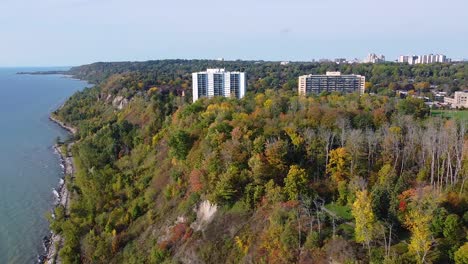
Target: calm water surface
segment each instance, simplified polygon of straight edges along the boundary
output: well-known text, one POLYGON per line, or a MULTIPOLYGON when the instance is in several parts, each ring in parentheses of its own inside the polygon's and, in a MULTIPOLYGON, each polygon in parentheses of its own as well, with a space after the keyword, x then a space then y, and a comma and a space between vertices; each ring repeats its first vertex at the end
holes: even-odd
POLYGON ((57 186, 62 173, 59 163, 59 158, 53 151, 52 146, 58 136, 66 138, 66 132, 48 120, 49 113, 59 106, 70 96, 75 92, 84 88, 87 84, 81 81, 75 80, 58 75, 15 75, 19 71, 49 70, 50 69, 0 68, 0 263, 35 263, 38 254, 43 254, 42 239, 48 232, 48 225, 45 215, 53 206, 54 197, 51 191, 57 186))

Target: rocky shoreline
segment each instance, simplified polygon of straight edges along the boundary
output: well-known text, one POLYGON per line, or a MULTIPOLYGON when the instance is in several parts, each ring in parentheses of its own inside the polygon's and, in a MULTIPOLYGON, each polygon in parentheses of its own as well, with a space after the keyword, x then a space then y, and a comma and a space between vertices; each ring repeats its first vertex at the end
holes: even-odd
POLYGON ((66 130, 73 135, 76 134, 77 130, 76 128, 66 125, 65 123, 59 120, 53 116, 51 115, 49 118, 51 121, 57 124, 61 127, 66 130))
MULTIPOLYGON (((54 189, 54 193, 57 198, 54 209, 58 206, 63 206, 65 209, 65 214, 69 215, 70 194, 67 188, 66 176, 69 175, 71 180, 74 176, 73 158, 71 155, 71 149, 73 142, 68 144, 60 145, 58 144, 54 145, 54 149, 60 157, 61 164, 64 174, 59 183, 58 189, 54 189), (61 148, 65 145, 65 151, 61 148)), ((38 263, 45 263, 50 264, 57 263, 61 263, 58 253, 63 244, 63 240, 62 236, 51 231, 50 235, 43 237, 43 243, 46 253, 38 257, 38 263)), ((54 122, 72 134, 72 135, 76 133, 76 129, 67 125, 53 117, 51 115, 50 120, 54 122)))

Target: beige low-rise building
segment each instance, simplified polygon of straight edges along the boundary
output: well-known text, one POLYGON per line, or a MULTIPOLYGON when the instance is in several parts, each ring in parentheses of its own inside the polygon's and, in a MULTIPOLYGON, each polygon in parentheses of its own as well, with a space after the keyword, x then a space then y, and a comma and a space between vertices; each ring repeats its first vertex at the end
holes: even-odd
POLYGON ((453 98, 447 97, 444 98, 444 102, 448 104, 453 108, 468 108, 468 90, 464 91, 456 91, 453 98))

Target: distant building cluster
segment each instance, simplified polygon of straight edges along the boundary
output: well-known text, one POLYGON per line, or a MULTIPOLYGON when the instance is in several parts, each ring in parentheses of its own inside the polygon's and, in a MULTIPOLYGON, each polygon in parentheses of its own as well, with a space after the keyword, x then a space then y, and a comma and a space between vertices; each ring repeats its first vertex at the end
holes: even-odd
POLYGON ((317 60, 313 59, 312 62, 327 63, 333 63, 333 62, 337 64, 349 64, 360 63, 360 62, 357 58, 351 59, 343 58, 339 58, 331 59, 324 58, 317 60))
POLYGON ((407 63, 411 65, 418 64, 443 63, 450 62, 449 58, 448 60, 446 56, 442 54, 438 54, 434 55, 435 54, 430 54, 428 55, 403 55, 398 58, 398 62, 401 63, 407 63))
MULTIPOLYGON (((443 63, 458 62, 468 61, 463 59, 449 59, 446 55, 442 54, 428 54, 426 55, 402 55, 398 57, 397 62, 402 63, 407 63, 411 65, 418 64, 443 63)), ((332 59, 322 58, 318 60, 313 59, 312 62, 327 63, 345 64, 364 63, 383 63, 387 61, 385 56, 382 54, 370 53, 362 60, 355 58, 354 59, 338 58, 332 59)))
POLYGON ((192 73, 193 87, 193 102, 197 101, 200 97, 206 97, 210 98, 216 96, 240 98, 243 98, 245 94, 247 85, 246 76, 244 72, 228 72, 223 69, 207 69, 206 71, 200 72, 192 73))
POLYGON ((424 103, 430 107, 436 107, 434 108, 444 107, 442 108, 449 107, 455 109, 463 108, 468 109, 468 90, 460 91, 455 92, 452 97, 448 97, 446 92, 437 90, 436 87, 432 87, 431 92, 433 96, 432 98, 415 94, 414 91, 400 90, 396 90, 396 94, 401 98, 405 98, 409 96, 420 99, 424 100, 424 103))
POLYGON ((456 91, 453 98, 448 97, 444 97, 444 103, 445 103, 451 106, 451 108, 468 108, 468 90, 464 91, 456 91))
POLYGON ((343 75, 339 72, 328 72, 324 75, 305 75, 299 77, 298 86, 298 92, 300 95, 319 94, 322 92, 337 92, 350 93, 358 91, 361 94, 363 94, 365 89, 365 76, 357 75, 343 75))
POLYGON ((383 55, 379 55, 372 53, 371 53, 364 59, 364 63, 381 63, 385 62, 385 56, 383 55))
POLYGON ((337 58, 333 61, 337 64, 343 64, 348 63, 347 59, 345 58, 337 58))
MULTIPOLYGON (((379 55, 374 53, 370 53, 364 60, 360 60, 356 58, 352 59, 342 58, 336 58, 332 60, 330 59, 323 58, 318 60, 319 63, 331 63, 333 62, 337 64, 345 64, 364 63, 382 63, 386 61, 385 56, 383 55, 379 55)), ((313 63, 316 60, 312 60, 313 63)))

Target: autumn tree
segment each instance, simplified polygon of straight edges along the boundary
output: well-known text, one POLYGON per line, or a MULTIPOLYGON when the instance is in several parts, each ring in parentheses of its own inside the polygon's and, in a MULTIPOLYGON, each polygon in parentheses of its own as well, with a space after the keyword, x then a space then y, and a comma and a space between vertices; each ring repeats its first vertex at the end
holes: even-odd
POLYGON ((265 144, 265 156, 269 164, 269 166, 273 171, 273 176, 280 176, 287 171, 287 165, 285 161, 285 158, 288 152, 288 142, 280 139, 272 139, 265 144))
POLYGON ((306 171, 298 166, 296 165, 292 165, 294 166, 291 166, 287 176, 284 180, 285 187, 284 188, 285 191, 290 200, 298 200, 299 195, 304 193, 307 189, 307 185, 308 181, 306 171))
POLYGON ((436 192, 432 187, 427 186, 425 187, 416 189, 409 194, 409 198, 408 209, 405 210, 406 212, 404 220, 405 225, 411 233, 410 242, 408 246, 409 252, 415 255, 417 263, 424 263, 431 248, 433 240, 433 235, 431 229, 431 222, 433 218, 433 214, 440 200, 440 194, 436 192))
POLYGON ((330 153, 330 160, 328 164, 327 171, 329 173, 334 184, 337 188, 339 193, 339 202, 344 203, 347 198, 347 183, 350 177, 349 166, 350 160, 350 156, 345 148, 341 147, 333 150, 330 153))
POLYGON ((357 242, 362 243, 366 246, 370 256, 370 245, 375 236, 377 227, 377 223, 372 208, 372 203, 371 198, 367 190, 356 191, 356 199, 352 206, 352 214, 355 219, 355 238, 357 242))
POLYGON ((419 93, 422 92, 427 92, 430 87, 430 83, 428 82, 419 82, 415 84, 415 88, 417 89, 419 93))
POLYGON ((336 183, 347 180, 349 177, 349 160, 350 158, 346 148, 343 147, 332 150, 330 153, 330 160, 327 167, 327 173, 329 173, 333 181, 336 183))
POLYGON ((468 242, 464 242, 466 243, 458 249, 455 253, 454 255, 454 259, 456 264, 464 264, 468 263, 468 242))
POLYGON ((425 214, 419 210, 411 210, 406 217, 405 223, 406 227, 410 230, 411 234, 410 242, 408 248, 410 252, 416 255, 416 259, 418 263, 424 263, 428 253, 431 247, 432 241, 429 222, 430 224, 431 216, 426 214, 425 214))

